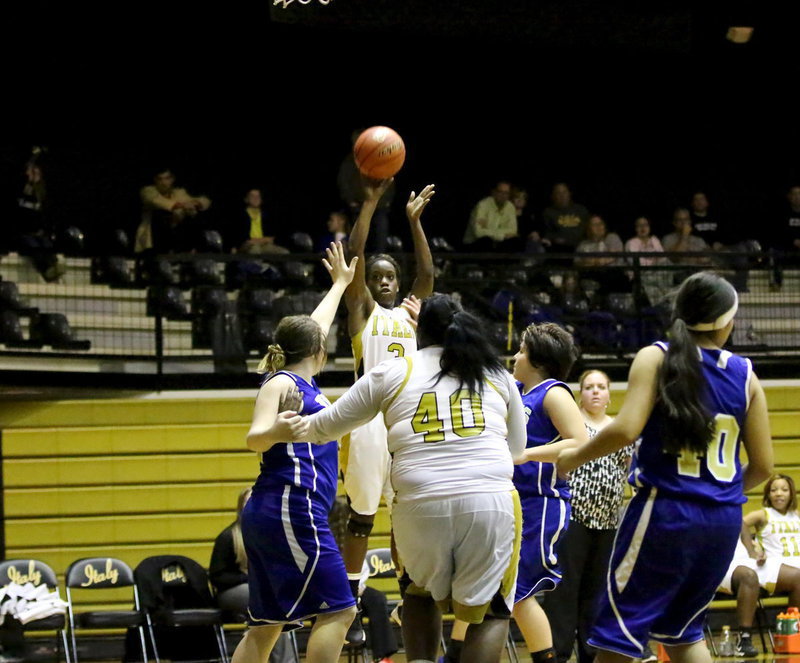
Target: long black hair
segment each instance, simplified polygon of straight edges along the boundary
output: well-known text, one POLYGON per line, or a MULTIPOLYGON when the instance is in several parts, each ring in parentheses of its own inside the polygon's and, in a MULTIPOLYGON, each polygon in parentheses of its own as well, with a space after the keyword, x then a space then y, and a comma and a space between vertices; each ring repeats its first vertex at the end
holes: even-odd
POLYGON ((445 375, 451 376, 459 380, 460 387, 465 386, 472 394, 481 392, 484 379, 488 372, 504 370, 502 362, 497 351, 491 344, 480 320, 475 316, 463 310, 459 303, 446 294, 435 293, 422 302, 418 323, 419 348, 423 348, 432 345, 443 345, 443 351, 440 363, 441 370, 437 382, 445 375))
POLYGON ((737 295, 732 286, 720 276, 709 272, 699 272, 686 279, 679 288, 674 301, 671 326, 668 331, 669 344, 665 359, 659 373, 659 404, 664 420, 662 440, 664 450, 669 453, 680 454, 684 449, 701 454, 705 453, 714 433, 714 418, 705 406, 703 396, 706 385, 701 366, 695 335, 715 331, 724 327, 723 320, 737 306, 737 295))

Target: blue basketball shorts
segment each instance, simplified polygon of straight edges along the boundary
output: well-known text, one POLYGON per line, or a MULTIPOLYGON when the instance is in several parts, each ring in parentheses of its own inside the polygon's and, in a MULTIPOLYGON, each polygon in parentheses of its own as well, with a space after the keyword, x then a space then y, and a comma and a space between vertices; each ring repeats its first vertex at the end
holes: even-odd
POLYGON ((561 580, 562 575, 558 564, 557 545, 567 530, 570 517, 570 505, 568 501, 555 497, 530 496, 521 498, 523 521, 521 550, 515 597, 515 603, 523 600, 541 591, 549 591, 555 588, 561 580))
POLYGON ((355 604, 349 585, 342 557, 329 527, 327 505, 315 500, 312 492, 306 489, 288 485, 274 489, 254 491, 243 511, 241 520, 243 537, 248 560, 249 608, 250 623, 255 625, 296 622, 315 615, 343 610, 355 604))
POLYGON ((615 539, 606 581, 606 590, 601 596, 598 616, 589 639, 589 645, 639 659, 649 638, 667 645, 691 644, 703 640, 702 627, 706 610, 725 574, 741 529, 742 506, 687 500, 659 494, 655 487, 640 489, 627 507, 615 539))

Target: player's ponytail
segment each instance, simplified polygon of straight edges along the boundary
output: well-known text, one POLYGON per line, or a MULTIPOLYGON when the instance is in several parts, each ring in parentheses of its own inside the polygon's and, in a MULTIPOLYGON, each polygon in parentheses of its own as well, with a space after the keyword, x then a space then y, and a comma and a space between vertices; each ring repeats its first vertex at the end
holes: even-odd
POLYGON ((708 272, 699 272, 685 280, 678 291, 673 308, 672 323, 668 331, 669 344, 665 359, 659 373, 659 406, 665 421, 661 432, 664 450, 669 453, 678 454, 684 449, 704 455, 714 433, 715 425, 714 418, 704 404, 705 380, 695 337, 724 328, 734 316, 738 303, 736 293, 732 286, 719 276, 708 272))
POLYGON ((292 366, 307 357, 315 355, 324 350, 325 340, 325 335, 317 322, 307 315, 285 316, 280 322, 275 331, 273 344, 270 344, 257 369, 261 373, 273 373, 287 366, 292 366))
POLYGON ((281 369, 285 366, 286 358, 285 353, 279 344, 270 344, 265 355, 262 359, 257 369, 258 373, 273 373, 281 369))
POLYGON ((503 370, 503 366, 497 352, 491 344, 480 320, 473 315, 462 310, 460 305, 449 296, 437 293, 424 300, 420 311, 418 328, 419 344, 421 348, 431 345, 441 345, 443 350, 440 362, 441 372, 438 378, 447 375, 455 378, 473 394, 481 391, 484 378, 490 372, 503 370))

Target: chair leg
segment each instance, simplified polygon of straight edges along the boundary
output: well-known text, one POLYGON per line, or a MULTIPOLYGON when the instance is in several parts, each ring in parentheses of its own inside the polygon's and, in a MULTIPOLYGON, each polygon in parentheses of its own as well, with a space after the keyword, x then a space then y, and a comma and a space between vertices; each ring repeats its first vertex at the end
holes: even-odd
POLYGON ((288 632, 288 634, 295 663, 300 663, 300 657, 296 634, 294 630, 288 632))
POLYGON ((150 639, 153 652, 156 663, 160 663, 160 660, 157 648, 156 639, 154 634, 154 630, 152 620, 150 614, 147 612, 145 612, 145 616, 148 632, 150 639))
POLYGON ((764 636, 764 629, 766 629, 770 644, 770 652, 774 652, 774 640, 773 635, 765 609, 761 599, 759 599, 756 612, 756 616, 763 652, 767 654, 766 643, 764 636))
POLYGON ((137 629, 139 633, 141 647, 142 649, 142 657, 143 663, 148 663, 147 648, 145 637, 144 627, 140 626, 137 629))
MULTIPOLYGON (((64 649, 64 653, 65 663, 71 663, 70 649, 67 637, 66 629, 61 629, 60 631, 61 641, 64 649)), ((58 660, 58 646, 56 649, 56 657, 58 660)))
POLYGON ((506 644, 506 648, 508 656, 510 663, 519 663, 519 659, 516 648, 516 644, 513 638, 512 632, 509 623, 509 627, 506 644))
POLYGON ((704 627, 704 631, 708 640, 709 646, 713 657, 717 657, 718 655, 716 644, 713 637, 713 633, 710 628, 708 621, 706 620, 704 627))
POLYGON ((224 663, 229 663, 227 648, 225 641, 225 636, 224 631, 222 625, 214 625, 214 629, 216 637, 220 655, 220 660, 224 663))

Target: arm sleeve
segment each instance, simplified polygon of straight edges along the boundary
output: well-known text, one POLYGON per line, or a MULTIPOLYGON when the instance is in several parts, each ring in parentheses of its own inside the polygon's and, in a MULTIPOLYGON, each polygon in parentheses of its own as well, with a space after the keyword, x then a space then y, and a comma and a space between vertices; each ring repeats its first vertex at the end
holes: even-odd
POLYGON ((524 410, 520 394, 511 375, 507 373, 506 382, 509 396, 508 407, 507 430, 507 439, 512 458, 516 459, 521 456, 525 449, 527 441, 527 434, 524 410))
POLYGON ((383 401, 389 395, 384 385, 388 366, 380 364, 358 380, 352 387, 329 408, 324 409, 310 416, 309 440, 323 442, 339 438, 343 435, 369 422, 380 412, 383 401))

